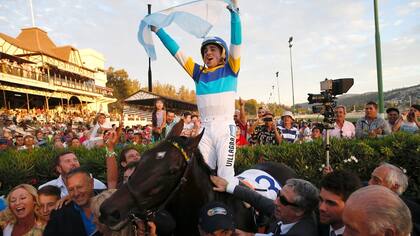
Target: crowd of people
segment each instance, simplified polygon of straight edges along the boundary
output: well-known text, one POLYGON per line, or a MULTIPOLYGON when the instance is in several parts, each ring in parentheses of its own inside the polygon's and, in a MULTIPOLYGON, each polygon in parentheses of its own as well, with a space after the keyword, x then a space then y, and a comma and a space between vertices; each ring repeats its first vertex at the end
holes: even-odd
MULTIPOLYGON (((111 132, 115 131, 116 124, 122 119, 119 115, 84 111, 77 110, 65 111, 59 108, 47 111, 40 109, 33 109, 29 110, 23 109, 4 109, 0 111, 1 130, 0 141, 0 151, 8 149, 24 150, 48 146, 59 149, 60 148, 77 147, 84 146, 88 148, 99 147, 103 146, 111 132)), ((121 145, 128 144, 148 144, 152 142, 152 124, 143 126, 139 125, 124 128, 124 134, 121 138, 121 145)))
POLYGON ((34 66, 33 65, 32 63, 18 63, 17 61, 6 59, 8 58, 2 58, 4 59, 0 59, 0 72, 4 73, 11 74, 18 76, 32 79, 41 81, 45 81, 46 79, 45 77, 46 73, 45 73, 43 68, 34 66))
MULTIPOLYGON (((352 138, 381 137, 398 131, 414 133, 419 132, 420 105, 413 105, 408 112, 400 112, 395 108, 387 109, 388 121, 378 116, 378 105, 372 101, 365 105, 365 115, 354 124, 346 120, 346 110, 344 106, 335 107, 336 120, 332 129, 324 129, 320 123, 297 121, 291 111, 285 111, 278 121, 272 112, 262 107, 258 109, 257 119, 252 122, 248 121, 243 100, 239 99, 239 110, 233 110, 236 95, 241 56, 242 31, 237 0, 232 0, 227 7, 230 13, 231 39, 229 48, 223 39, 216 37, 207 38, 202 42, 200 50, 204 65, 200 65, 191 57, 185 54, 175 40, 163 30, 164 25, 151 25, 150 30, 154 32, 175 59, 193 79, 196 86, 197 104, 200 114, 185 112, 177 118, 174 112, 166 109, 163 100, 156 101, 151 124, 146 126, 124 127, 122 116, 110 118, 119 122, 113 125, 104 113, 57 111, 2 111, 2 136, 0 140, 0 152, 11 148, 30 151, 43 146, 62 150, 55 158, 53 171, 59 176, 36 188, 27 184, 21 184, 11 189, 0 212, 0 226, 4 236, 44 236, 153 235, 172 235, 177 223, 165 212, 157 212, 154 219, 138 219, 134 213, 130 224, 112 230, 101 222, 101 204, 120 188, 130 189, 130 176, 146 161, 134 146, 128 144, 140 145, 158 142, 168 136, 181 119, 184 125, 180 136, 193 137, 203 133, 197 145, 207 166, 218 174, 209 176, 214 185, 214 191, 229 193, 255 209, 255 215, 266 215, 268 220, 260 225, 258 232, 246 232, 237 228, 234 221, 235 213, 225 204, 212 200, 200 210, 197 228, 201 236, 258 235, 325 236, 347 235, 370 236, 379 235, 398 236, 419 235, 420 223, 418 203, 403 196, 408 184, 408 179, 401 169, 388 163, 383 163, 374 170, 365 188, 356 174, 326 167, 319 190, 313 183, 303 179, 291 178, 271 198, 250 189, 234 175, 234 165, 236 146, 256 145, 278 145, 282 143, 301 143, 321 139, 329 134, 333 138, 352 138), (106 184, 92 176, 88 170, 79 164, 79 158, 71 148, 105 148, 106 184), (118 147, 122 149, 118 159, 115 151, 118 147)), ((3 60, 1 70, 24 77, 39 78, 41 71, 34 71, 3 60)), ((165 158, 166 152, 159 152, 155 158, 165 158)), ((179 148, 187 162, 185 151, 179 148)), ((186 181, 184 175, 180 181, 186 181)), ((130 196, 137 201, 137 196, 130 196)))
MULTIPOLYGON (((129 144, 144 144, 157 141, 166 137, 174 125, 183 120, 184 126, 181 135, 189 137, 197 135, 202 131, 199 115, 186 112, 178 117, 171 111, 166 110, 162 101, 158 100, 152 116, 153 123, 148 130, 137 127, 124 127, 122 120, 118 127, 109 123, 104 113, 82 115, 78 113, 48 114, 50 122, 43 118, 47 115, 41 111, 7 111, 2 114, 4 126, 0 145, 20 150, 26 150, 51 145, 55 148, 63 149, 54 161, 54 171, 58 172, 58 177, 40 186, 38 190, 27 184, 18 185, 10 191, 5 200, 7 208, 1 212, 0 222, 4 235, 48 235, 137 235, 143 235, 146 228, 158 235, 165 235, 156 223, 139 221, 135 227, 130 227, 114 233, 98 220, 100 215, 99 206, 106 199, 119 187, 126 182, 134 171, 141 157, 140 153, 129 144), (106 147, 107 185, 91 176, 87 170, 81 168, 76 154, 66 147, 78 147, 83 145, 87 148, 98 147, 106 147), (116 162, 114 149, 118 147, 123 148, 120 157, 120 164, 116 162)), ((398 233, 390 235, 417 235, 419 216, 419 207, 416 202, 402 196, 408 184, 407 178, 400 168, 384 163, 374 170, 368 185, 381 185, 385 187, 363 187, 356 175, 343 171, 333 171, 327 168, 319 190, 310 182, 300 179, 289 179, 274 201, 254 193, 240 184, 231 189, 230 193, 250 204, 260 212, 276 219, 266 230, 267 235, 341 235, 346 228, 350 235, 375 235, 367 233, 387 231, 398 233), (365 211, 364 218, 358 216, 361 210, 365 211), (381 204, 377 204, 376 195, 382 199, 381 204), (362 224, 365 220, 370 224, 362 224)), ((247 120, 244 108, 244 101, 240 100, 239 109, 235 112, 234 119, 237 126, 236 139, 237 146, 252 145, 275 145, 281 143, 307 142, 325 136, 325 131, 317 124, 302 122, 297 127, 293 113, 285 111, 277 123, 273 114, 263 108, 258 108, 258 118, 252 125, 247 120)), ((332 138, 378 137, 399 131, 410 132, 418 132, 419 105, 414 105, 401 115, 396 107, 387 109, 388 119, 384 120, 377 115, 377 107, 374 102, 366 103, 365 116, 354 124, 345 120, 346 110, 344 106, 336 106, 336 122, 333 129, 329 131, 332 138)), ((219 202, 213 202, 203 208, 220 209, 226 213, 219 217, 217 211, 213 217, 205 214, 201 216, 199 225, 202 235, 236 235, 254 235, 235 229, 229 207, 219 202), (217 231, 225 234, 211 234, 217 231)), ((226 191, 228 182, 222 177, 212 176, 216 191, 226 191)))

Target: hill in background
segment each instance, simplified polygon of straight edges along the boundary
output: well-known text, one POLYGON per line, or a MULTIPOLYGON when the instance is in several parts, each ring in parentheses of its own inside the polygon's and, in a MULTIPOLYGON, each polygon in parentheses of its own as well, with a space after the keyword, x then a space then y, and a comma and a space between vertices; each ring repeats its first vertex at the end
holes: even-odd
MULTIPOLYGON (((396 89, 384 92, 384 97, 385 107, 397 107, 400 109, 404 109, 410 106, 410 104, 420 104, 420 84, 414 86, 403 88, 396 89)), ((358 110, 362 110, 367 102, 372 101, 378 101, 378 92, 368 92, 361 94, 347 94, 339 96, 337 100, 338 104, 346 106, 346 107, 358 110)), ((312 105, 310 105, 307 103, 296 104, 300 108, 306 109, 310 109, 312 105)))

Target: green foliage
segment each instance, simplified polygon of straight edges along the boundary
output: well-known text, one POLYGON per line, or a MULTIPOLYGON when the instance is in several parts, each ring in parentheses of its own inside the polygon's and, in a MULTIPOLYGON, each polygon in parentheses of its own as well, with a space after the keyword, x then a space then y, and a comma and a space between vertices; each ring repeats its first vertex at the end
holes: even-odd
MULTIPOLYGON (((58 177, 58 174, 55 170, 54 165, 54 159, 62 150, 57 150, 50 147, 38 148, 31 151, 18 151, 11 149, 0 153, 0 195, 7 194, 10 189, 19 184, 26 183, 36 186, 38 186, 48 181, 58 177)), ((81 166, 85 167, 92 173, 94 177, 103 181, 106 181, 105 152, 104 148, 97 148, 89 150, 83 147, 75 149, 71 149, 77 156, 81 166)), ((151 147, 137 145, 132 147, 136 148, 140 153, 151 147)), ((121 150, 120 148, 116 150, 118 156, 121 150)))
MULTIPOLYGON (((406 194, 419 198, 420 194, 420 135, 412 135, 404 133, 398 133, 381 139, 331 140, 330 162, 334 170, 345 169, 358 174, 362 180, 368 180, 373 169, 385 161, 405 169, 409 179, 409 187, 406 194)), ((283 144, 276 146, 258 146, 238 148, 235 166, 238 173, 262 161, 271 161, 282 162, 296 170, 299 176, 312 182, 318 184, 322 176, 321 170, 325 161, 325 153, 321 140, 313 142, 298 144, 283 144)), ((0 194, 7 194, 8 190, 21 183, 28 183, 37 186, 47 181, 57 177, 53 167, 53 161, 58 151, 48 147, 36 149, 30 152, 9 150, 0 154, 0 180, 1 184, 0 194)), ((83 148, 73 150, 79 158, 81 165, 87 167, 95 177, 101 180, 105 181, 105 151, 101 149, 88 150, 83 148)), ((152 146, 135 146, 141 153, 152 146)), ((121 149, 117 149, 118 154, 121 149)))

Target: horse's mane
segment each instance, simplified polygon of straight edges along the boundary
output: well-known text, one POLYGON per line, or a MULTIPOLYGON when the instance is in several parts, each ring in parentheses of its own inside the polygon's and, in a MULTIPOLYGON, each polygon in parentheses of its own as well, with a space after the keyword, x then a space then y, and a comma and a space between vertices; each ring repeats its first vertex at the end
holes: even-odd
MULTIPOLYGON (((203 156, 199 150, 200 149, 196 148, 191 155, 193 155, 190 157, 196 161, 198 166, 201 167, 204 172, 209 175, 216 175, 216 170, 211 169, 205 161, 203 156)), ((185 147, 188 145, 188 138, 184 136, 175 136, 168 138, 167 141, 172 142, 178 143, 180 146, 185 147)))

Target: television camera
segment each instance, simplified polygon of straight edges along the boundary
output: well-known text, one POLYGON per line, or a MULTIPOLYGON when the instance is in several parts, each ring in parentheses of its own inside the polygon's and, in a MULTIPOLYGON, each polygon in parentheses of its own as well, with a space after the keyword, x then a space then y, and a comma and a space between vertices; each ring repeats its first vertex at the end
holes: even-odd
POLYGON ((323 126, 326 130, 326 137, 324 140, 326 155, 326 166, 330 166, 330 157, 329 152, 330 148, 329 135, 329 129, 334 129, 334 123, 336 119, 334 109, 337 104, 335 100, 337 95, 340 95, 345 93, 353 86, 354 82, 354 78, 344 78, 342 79, 330 80, 326 79, 320 82, 321 92, 320 94, 308 94, 308 100, 309 104, 317 104, 312 106, 313 113, 319 113, 324 116, 323 122, 323 126))
POLYGON ((333 129, 333 125, 335 121, 335 116, 334 109, 337 104, 335 100, 337 95, 340 95, 345 93, 353 86, 354 82, 353 78, 345 78, 341 79, 332 80, 326 79, 320 82, 321 92, 320 94, 314 94, 308 93, 308 100, 309 104, 313 104, 312 109, 313 113, 319 113, 324 116, 323 124, 324 128, 329 129, 333 129))

